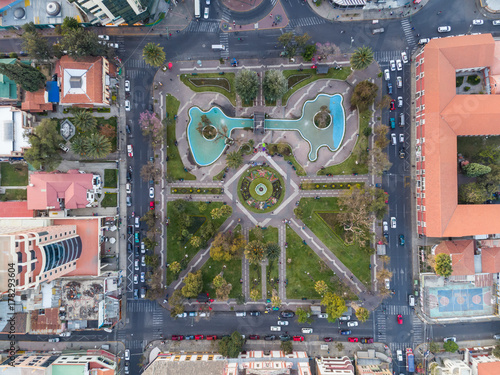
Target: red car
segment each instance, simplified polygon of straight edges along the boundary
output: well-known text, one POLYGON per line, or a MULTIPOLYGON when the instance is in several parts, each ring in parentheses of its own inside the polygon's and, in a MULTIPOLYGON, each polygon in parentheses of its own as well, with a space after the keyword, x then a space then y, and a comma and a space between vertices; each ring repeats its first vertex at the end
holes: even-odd
POLYGON ((184 339, 184 336, 180 335, 172 335, 172 340, 175 341, 180 341, 184 339))
POLYGON ((257 340, 260 339, 260 336, 258 335, 249 335, 249 339, 253 340, 257 340))
POLYGON ((155 209, 155 205, 154 201, 150 201, 150 210, 154 210, 155 209))
POLYGON ((399 325, 403 324, 403 318, 401 314, 400 314, 398 315, 397 316, 397 320, 398 324, 401 324, 399 325))
POLYGON ((348 340, 348 342, 359 342, 359 339, 356 337, 349 337, 348 340))
POLYGON ((331 337, 325 337, 324 340, 326 342, 333 342, 333 338, 331 337))
POLYGON ((216 340, 217 338, 217 336, 215 335, 207 335, 206 339, 209 340, 216 340))
POLYGON ((388 193, 386 192, 384 192, 385 196, 385 203, 388 204, 389 202, 388 197, 388 193))
POLYGON ((195 335, 195 340, 203 340, 204 339, 204 335, 195 335))
POLYGON ((390 104, 390 109, 391 111, 395 110, 395 100, 393 99, 390 104))
POLYGON ((302 336, 293 336, 293 341, 297 341, 301 342, 304 341, 304 337, 302 336))

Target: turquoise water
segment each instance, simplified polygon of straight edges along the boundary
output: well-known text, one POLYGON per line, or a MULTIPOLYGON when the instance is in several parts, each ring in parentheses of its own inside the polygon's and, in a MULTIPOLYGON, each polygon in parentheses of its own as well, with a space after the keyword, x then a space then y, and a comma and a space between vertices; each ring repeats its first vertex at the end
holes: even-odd
MULTIPOLYGON (((335 152, 341 145, 345 132, 345 112, 342 104, 343 98, 340 94, 331 95, 321 94, 314 99, 304 102, 302 116, 299 120, 278 119, 266 120, 264 126, 266 130, 282 130, 297 131, 309 144, 310 148, 308 156, 309 160, 314 161, 318 158, 318 150, 324 146, 335 152), (313 122, 314 115, 318 112, 322 106, 328 106, 333 121, 326 129, 318 129, 313 122)), ((233 118, 227 117, 219 107, 213 107, 207 113, 196 107, 189 109, 190 120, 187 133, 189 145, 196 163, 201 166, 206 166, 215 162, 222 154, 226 146, 226 136, 218 136, 212 140, 205 139, 197 129, 201 120, 201 116, 205 114, 213 125, 222 133, 229 137, 234 129, 253 128, 253 119, 233 118)))
POLYGON ((328 147, 332 151, 336 151, 341 145, 345 132, 345 112, 342 104, 343 98, 340 94, 331 95, 321 94, 314 99, 305 102, 303 106, 302 117, 297 120, 281 120, 279 119, 265 120, 265 130, 283 130, 298 131, 301 136, 309 143, 310 149, 308 156, 309 160, 314 161, 317 159, 319 149, 324 146, 328 147), (332 123, 326 129, 320 129, 315 126, 313 122, 314 115, 318 112, 322 106, 328 106, 332 119, 332 123))
POLYGON ((227 117, 220 108, 214 107, 207 112, 203 111, 197 107, 193 107, 189 111, 190 120, 187 133, 189 145, 196 163, 201 166, 206 166, 215 162, 222 154, 225 148, 226 137, 222 136, 218 136, 214 139, 208 140, 203 137, 197 129, 198 125, 201 121, 201 117, 204 113, 214 126, 221 132, 223 132, 223 127, 227 127, 226 135, 230 136, 233 129, 242 129, 246 127, 253 127, 253 119, 233 118, 227 117))

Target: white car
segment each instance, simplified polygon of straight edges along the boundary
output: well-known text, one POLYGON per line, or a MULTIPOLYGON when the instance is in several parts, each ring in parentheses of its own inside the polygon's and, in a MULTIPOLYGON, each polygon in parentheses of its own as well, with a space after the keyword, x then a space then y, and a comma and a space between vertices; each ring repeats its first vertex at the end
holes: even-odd
POLYGON ((452 341, 456 343, 457 339, 456 341, 456 337, 446 337, 448 338, 444 338, 444 342, 452 341))
POLYGON ((125 91, 128 92, 130 91, 130 82, 129 80, 125 80, 125 91))
POLYGON ((204 15, 204 19, 208 19, 209 17, 209 7, 205 7, 204 15))
POLYGON ((491 22, 493 23, 492 24, 496 26, 499 25, 500 25, 500 20, 495 20, 491 22))
POLYGON ((279 325, 285 326, 289 325, 289 322, 285 320, 280 320, 276 323, 279 325))
POLYGON ((396 219, 395 217, 391 217, 391 228, 394 229, 396 228, 396 219))
POLYGON ((396 62, 397 70, 400 71, 402 70, 402 63, 400 59, 397 59, 396 62))
POLYGON ((390 60, 390 69, 391 71, 395 71, 396 69, 396 65, 394 60, 390 60))
POLYGON ((397 99, 398 105, 399 108, 403 107, 403 99, 400 95, 397 99))
POLYGON ((206 4, 208 7, 211 3, 211 0, 206 0, 206 4))
POLYGON ((403 361, 403 357, 402 350, 397 350, 397 359, 400 363, 401 362, 403 361))
POLYGON ((388 224, 388 222, 387 221, 383 221, 383 232, 386 233, 387 233, 389 229, 388 224))
POLYGON ((403 84, 402 79, 402 77, 398 76, 396 80, 397 89, 398 88, 402 88, 403 84))
MULTIPOLYGON (((424 45, 430 42, 430 38, 423 38, 419 40, 418 44, 420 45, 424 45)), ((500 25, 500 22, 499 23, 500 25)))
POLYGON ((125 360, 128 361, 130 360, 130 351, 131 350, 127 349, 125 351, 125 360))
POLYGON ((126 192, 127 194, 131 194, 131 185, 130 183, 126 183, 126 192))
POLYGON ((139 269, 139 260, 137 259, 135 259, 134 264, 134 268, 137 272, 139 269))
POLYGON ((133 156, 133 145, 129 144, 128 146, 127 144, 127 150, 128 156, 132 158, 133 156))
POLYGON ((350 316, 342 315, 343 316, 339 317, 339 320, 342 321, 348 321, 352 318, 350 316))
POLYGON ((347 321, 347 326, 350 327, 354 327, 358 326, 358 321, 349 321, 348 323, 347 321))
POLYGON ((143 284, 145 281, 145 272, 141 272, 140 279, 143 284))
POLYGON ((185 312, 183 313, 178 314, 177 313, 176 318, 183 318, 187 317, 187 313, 185 312))
POLYGON ((484 21, 481 19, 474 19, 472 22, 473 25, 483 25, 484 21))
POLYGON ((108 40, 110 39, 108 35, 98 35, 98 38, 104 40, 108 40))
POLYGON ((281 327, 279 326, 271 326, 270 329, 272 331, 281 331, 281 327))
POLYGON ((138 284, 138 275, 136 274, 134 274, 134 284, 138 284))
POLYGON ((301 332, 305 334, 309 333, 313 333, 313 328, 303 328, 302 327, 301 332))
POLYGON ((109 46, 113 48, 117 49, 119 48, 119 44, 117 43, 108 43, 108 47, 109 46))
POLYGON ((408 60, 407 53, 403 51, 402 53, 401 51, 402 61, 402 62, 406 64, 407 62, 408 64, 408 60))
POLYGON ((326 318, 328 318, 328 314, 326 313, 320 313, 322 314, 318 314, 318 318, 328 319, 326 318))
POLYGON ((396 145, 397 141, 396 135, 397 134, 393 133, 391 135, 391 141, 392 145, 396 145))
POLYGON ((387 277, 384 281, 385 283, 385 287, 388 291, 390 288, 390 281, 387 277))
POLYGON ((399 141, 400 143, 404 143, 404 134, 399 134, 399 141))
POLYGON ((437 31, 440 33, 450 32, 451 31, 451 27, 449 26, 442 26, 438 27, 437 31))
POLYGON ((145 259, 145 255, 142 255, 141 260, 141 266, 144 267, 146 266, 145 259))
POLYGON ((67 337, 71 336, 71 332, 67 331, 68 332, 63 332, 58 335, 61 337, 67 337))
POLYGON ((154 197, 154 187, 150 187, 149 190, 149 196, 152 200, 154 197))
POLYGON ((125 100, 125 109, 126 111, 130 111, 131 109, 130 102, 129 100, 125 100))
POLYGON ((386 81, 389 81, 390 79, 390 74, 389 69, 385 69, 384 72, 384 77, 386 81))

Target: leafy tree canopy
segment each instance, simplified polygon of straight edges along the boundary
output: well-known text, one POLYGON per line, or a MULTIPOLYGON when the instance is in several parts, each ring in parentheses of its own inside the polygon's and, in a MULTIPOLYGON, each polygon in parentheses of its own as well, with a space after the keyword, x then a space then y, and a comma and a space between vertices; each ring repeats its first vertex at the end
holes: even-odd
POLYGON ((24 152, 24 159, 36 169, 43 169, 49 172, 58 166, 61 159, 59 146, 64 140, 57 130, 57 121, 55 120, 46 118, 42 120, 38 126, 34 128, 33 132, 29 136, 29 140, 31 147, 24 152))
POLYGON ((220 354, 226 357, 231 358, 237 358, 240 353, 241 353, 244 342, 243 338, 239 332, 235 331, 229 337, 227 336, 218 341, 218 346, 219 346, 218 350, 220 354))
POLYGON ((241 98, 245 103, 249 103, 253 101, 256 97, 258 92, 259 84, 258 78, 256 72, 244 69, 237 73, 235 80, 235 91, 241 98))
POLYGON ((189 297, 193 298, 197 296, 202 290, 203 286, 202 273, 200 269, 194 273, 190 273, 184 278, 184 282, 185 286, 181 289, 183 297, 189 298, 189 297))
POLYGON ((435 270, 436 274, 440 276, 447 277, 451 275, 452 273, 452 261, 450 255, 444 253, 440 253, 435 256, 435 270))
POLYGON ((46 81, 46 77, 37 69, 27 64, 17 61, 13 64, 0 64, 0 73, 5 75, 12 80, 22 87, 24 90, 32 92, 38 91, 39 89, 43 87, 46 81))

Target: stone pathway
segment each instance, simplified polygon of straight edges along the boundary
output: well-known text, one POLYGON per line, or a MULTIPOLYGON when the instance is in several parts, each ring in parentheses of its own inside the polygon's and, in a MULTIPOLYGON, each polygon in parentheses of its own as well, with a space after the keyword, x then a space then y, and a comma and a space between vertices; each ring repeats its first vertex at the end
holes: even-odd
POLYGON ((278 243, 281 249, 279 260, 279 296, 282 301, 286 301, 286 289, 285 285, 286 277, 286 245, 285 247, 286 239, 286 225, 280 225, 278 228, 278 234, 279 236, 278 243))

